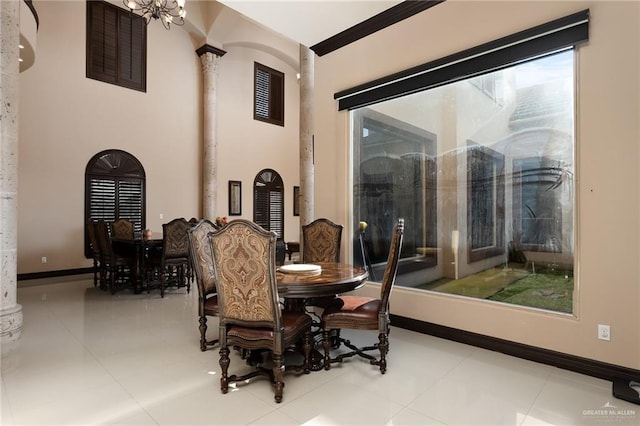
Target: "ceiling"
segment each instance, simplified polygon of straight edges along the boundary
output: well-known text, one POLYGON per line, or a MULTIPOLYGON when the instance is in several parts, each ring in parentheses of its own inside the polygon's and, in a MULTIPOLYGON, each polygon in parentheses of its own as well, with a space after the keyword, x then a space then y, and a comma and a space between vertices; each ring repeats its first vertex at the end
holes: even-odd
POLYGON ((217 0, 221 3, 235 10, 256 22, 293 40, 308 47, 315 45, 398 4, 401 0, 270 0, 217 0))

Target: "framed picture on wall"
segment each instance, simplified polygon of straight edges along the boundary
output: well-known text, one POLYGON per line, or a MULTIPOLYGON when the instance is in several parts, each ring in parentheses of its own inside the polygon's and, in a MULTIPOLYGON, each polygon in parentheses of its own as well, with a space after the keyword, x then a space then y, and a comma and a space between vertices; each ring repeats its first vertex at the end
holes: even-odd
POLYGON ((299 195, 300 197, 299 190, 299 186, 294 186, 293 189, 293 214, 294 216, 298 216, 300 215, 299 206, 299 195))
POLYGON ((241 181, 233 181, 229 180, 229 206, 228 208, 229 212, 229 216, 236 216, 241 215, 241 205, 242 201, 241 196, 241 181))

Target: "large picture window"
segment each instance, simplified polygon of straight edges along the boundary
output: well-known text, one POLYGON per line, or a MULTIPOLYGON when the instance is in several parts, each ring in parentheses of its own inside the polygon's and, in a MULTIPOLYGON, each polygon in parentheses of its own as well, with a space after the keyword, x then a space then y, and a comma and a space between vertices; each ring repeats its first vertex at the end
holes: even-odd
MULTIPOLYGON (((410 70, 336 94, 340 109, 350 109, 352 122, 353 193, 354 229, 358 229, 358 221, 367 221, 365 245, 375 271, 383 269, 391 224, 399 218, 405 218, 405 243, 396 283, 401 286, 569 313, 573 313, 574 275, 575 160, 574 109, 575 78, 574 74, 575 46, 588 38, 588 11, 584 11, 410 70)), ((354 263, 363 257, 354 249, 354 263)))
MULTIPOLYGON (((494 93, 501 93, 499 102, 471 80, 465 80, 352 111, 354 146, 354 221, 368 222, 365 241, 375 272, 383 269, 392 225, 399 217, 405 218, 405 241, 396 284, 427 290, 508 302, 572 313, 574 240, 573 211, 574 144, 573 123, 573 51, 569 50, 498 71, 492 81, 497 83, 494 93)), ((353 261, 357 262, 363 257, 355 250, 353 261)))

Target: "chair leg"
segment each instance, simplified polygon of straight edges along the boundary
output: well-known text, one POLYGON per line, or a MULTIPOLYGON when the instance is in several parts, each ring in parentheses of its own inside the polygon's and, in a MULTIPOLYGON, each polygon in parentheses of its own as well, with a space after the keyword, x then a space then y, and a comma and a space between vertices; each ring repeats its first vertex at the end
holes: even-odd
POLYGON ((312 340, 311 334, 310 330, 304 333, 304 339, 303 347, 304 353, 304 367, 303 371, 305 374, 309 374, 311 370, 311 355, 312 347, 311 338, 312 340))
POLYGON ((380 352, 380 358, 379 365, 381 374, 385 374, 387 368, 386 355, 389 349, 389 344, 388 337, 387 333, 379 333, 379 343, 378 347, 380 352))
POLYGON ((330 350, 331 344, 330 340, 331 330, 327 329, 323 329, 322 334, 323 338, 324 360, 324 369, 326 370, 330 370, 330 366, 331 362, 330 357, 330 350))
POLYGON ((115 286, 116 284, 116 272, 115 270, 111 270, 109 276, 110 274, 110 279, 109 284, 110 282, 109 288, 110 292, 112 295, 115 294, 116 290, 115 286))
POLYGON ((161 298, 164 298, 164 293, 165 287, 164 289, 165 279, 165 267, 163 266, 161 266, 160 271, 160 286, 161 298))
POLYGON ((229 354, 230 352, 227 346, 222 346, 219 351, 220 357, 219 363, 221 368, 221 378, 220 380, 222 393, 225 394, 228 392, 228 368, 230 363, 229 354))
POLYGON ((98 279, 98 264, 95 258, 94 257, 93 264, 93 271, 94 287, 97 287, 98 279))
POLYGON ((284 384, 283 379, 285 367, 284 367, 282 354, 273 353, 273 371, 275 386, 275 399, 276 403, 280 403, 282 401, 284 384))
POLYGON ((110 281, 109 272, 106 266, 103 265, 101 269, 100 286, 101 290, 105 291, 109 289, 109 285, 110 281))
POLYGON ((207 324, 207 320, 205 315, 201 315, 199 319, 199 330, 201 335, 200 344, 200 348, 202 352, 206 351, 207 342, 206 339, 207 324))

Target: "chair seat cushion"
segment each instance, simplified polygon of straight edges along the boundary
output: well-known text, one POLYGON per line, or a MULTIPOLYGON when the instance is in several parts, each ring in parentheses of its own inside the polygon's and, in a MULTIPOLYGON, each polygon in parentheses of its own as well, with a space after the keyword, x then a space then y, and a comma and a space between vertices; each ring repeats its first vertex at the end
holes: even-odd
POLYGON ((205 299, 204 306, 204 314, 207 315, 218 315, 219 311, 219 308, 217 295, 213 295, 205 299))
POLYGON ((341 328, 364 329, 378 329, 378 317, 381 305, 381 299, 357 296, 341 296, 343 304, 340 308, 339 304, 330 306, 323 312, 322 319, 326 328, 341 328))
MULTIPOLYGON (((227 337, 230 342, 236 341, 236 339, 247 342, 253 341, 257 342, 262 341, 273 341, 274 337, 273 329, 268 327, 262 328, 250 327, 246 327, 238 325, 231 325, 228 330, 227 337)), ((282 312, 282 324, 284 329, 285 345, 288 339, 298 335, 311 327, 312 320, 309 316, 303 313, 291 312, 282 312)))

